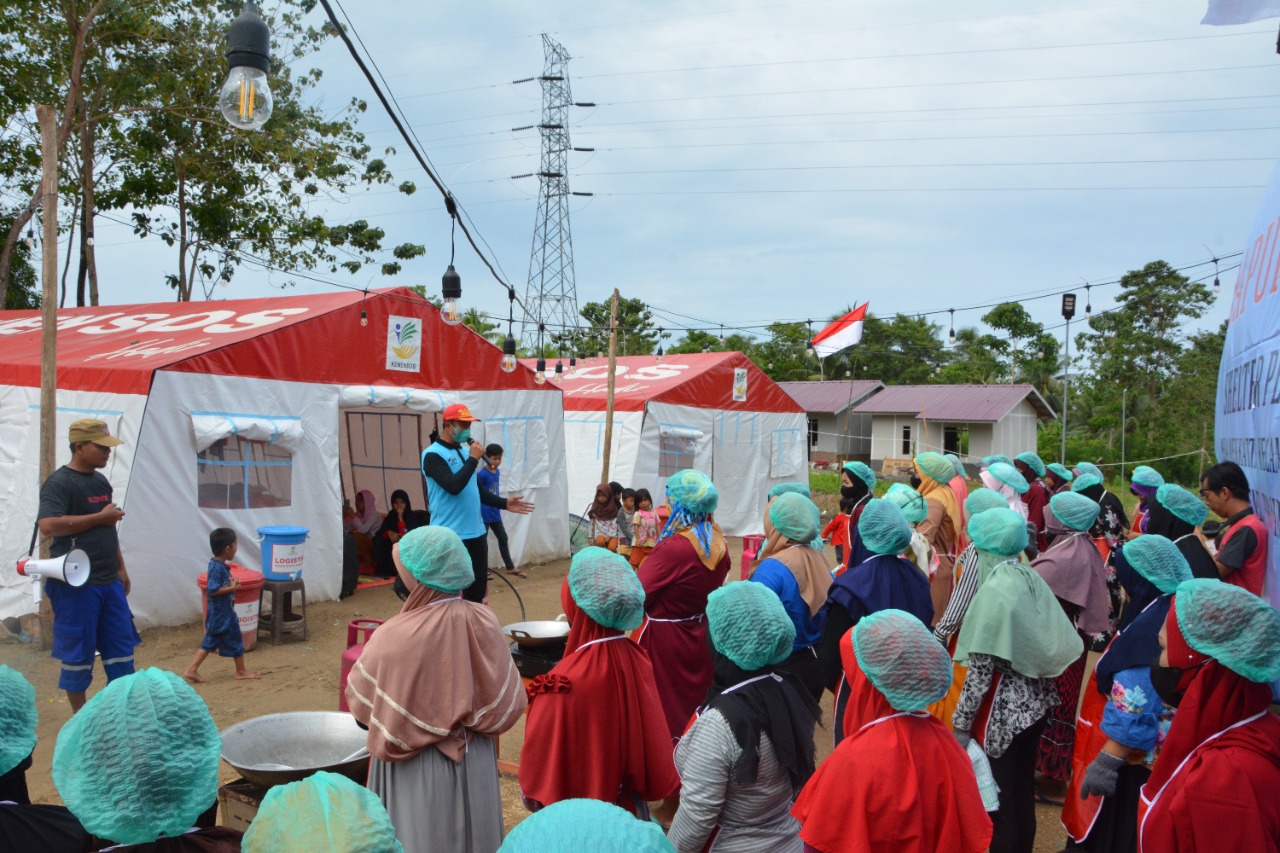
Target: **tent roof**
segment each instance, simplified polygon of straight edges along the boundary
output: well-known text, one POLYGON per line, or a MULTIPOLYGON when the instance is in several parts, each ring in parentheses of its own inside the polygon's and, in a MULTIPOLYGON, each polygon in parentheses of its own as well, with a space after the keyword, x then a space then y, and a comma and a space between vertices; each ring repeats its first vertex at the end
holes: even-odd
POLYGON ((780 387, 794 399, 806 412, 821 413, 840 413, 850 406, 854 406, 884 387, 884 383, 878 380, 827 380, 825 381, 792 381, 778 383, 780 387))
MULTIPOLYGON (((711 409, 803 413, 802 409, 771 379, 743 354, 738 352, 667 355, 659 364, 653 356, 618 357, 614 408, 619 411, 642 411, 649 401, 711 409), (734 372, 739 368, 747 370, 746 401, 733 400, 734 372)), ((604 411, 607 403, 607 359, 598 358, 580 362, 574 375, 562 379, 565 410, 604 411)), ((536 362, 526 358, 523 363, 532 369, 536 362)))
MULTIPOLYGON (((58 311, 57 359, 59 388, 146 395, 155 369, 323 383, 385 385, 450 390, 463 388, 506 389, 538 389, 531 371, 501 372, 501 350, 466 327, 445 325, 434 306, 407 288, 391 288, 368 292, 352 291, 256 299, 71 308, 58 311), (413 319, 421 326, 421 366, 419 371, 387 370, 387 341, 393 317, 413 319), (361 311, 367 313, 368 325, 361 325, 361 311)), ((0 311, 0 372, 11 385, 40 385, 40 311, 0 311)))
POLYGON ((1003 385, 909 385, 889 386, 856 406, 853 411, 860 414, 897 414, 942 421, 975 422, 999 422, 1018 404, 1025 399, 1033 406, 1040 420, 1050 421, 1056 417, 1054 411, 1033 386, 1025 384, 1003 385))

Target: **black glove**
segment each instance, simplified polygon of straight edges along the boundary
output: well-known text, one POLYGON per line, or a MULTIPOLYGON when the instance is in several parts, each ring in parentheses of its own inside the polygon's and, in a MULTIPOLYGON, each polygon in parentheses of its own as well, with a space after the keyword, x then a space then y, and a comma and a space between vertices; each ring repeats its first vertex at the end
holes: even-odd
POLYGON ((1113 796, 1116 791, 1119 771, 1126 763, 1125 759, 1104 752, 1100 752, 1098 756, 1088 767, 1080 787, 1082 798, 1087 799, 1090 795, 1103 796, 1113 796))
POLYGON ((954 729, 954 735, 958 743, 963 750, 966 750, 972 738, 969 730, 961 729, 954 729))

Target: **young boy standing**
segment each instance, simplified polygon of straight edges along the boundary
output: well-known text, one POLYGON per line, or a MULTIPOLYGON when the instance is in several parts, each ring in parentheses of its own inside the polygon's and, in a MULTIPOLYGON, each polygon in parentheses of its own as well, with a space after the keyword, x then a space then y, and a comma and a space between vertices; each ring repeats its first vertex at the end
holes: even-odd
POLYGON ((842 497, 839 503, 840 511, 827 525, 822 531, 822 537, 834 546, 838 565, 844 565, 844 552, 848 544, 848 524, 854 501, 842 497))
POLYGON ((208 601, 205 636, 190 665, 182 676, 193 683, 206 683, 207 679, 199 675, 198 668, 211 652, 217 650, 221 656, 234 658, 237 680, 260 679, 259 674, 245 670, 243 639, 239 621, 234 609, 234 594, 238 588, 238 581, 232 577, 228 563, 234 558, 238 545, 235 532, 228 528, 218 528, 210 533, 210 545, 213 556, 208 565, 206 593, 208 601))
MULTIPOLYGON (((481 503, 481 516, 487 530, 494 534, 507 573, 516 576, 524 578, 528 575, 515 567, 509 549, 508 538, 501 514, 502 510, 498 507, 481 503)), ((476 475, 478 488, 500 498, 500 469, 505 449, 496 443, 487 445, 484 458, 485 464, 479 468, 476 475)))

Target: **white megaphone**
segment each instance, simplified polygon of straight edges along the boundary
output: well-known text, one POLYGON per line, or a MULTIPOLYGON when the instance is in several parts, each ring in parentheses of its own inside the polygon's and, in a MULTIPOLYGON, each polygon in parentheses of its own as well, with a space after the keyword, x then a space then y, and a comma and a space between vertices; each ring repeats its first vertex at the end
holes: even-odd
POLYGON ((17 562, 17 573, 33 580, 33 597, 36 604, 40 603, 42 596, 42 580, 53 579, 78 587, 86 583, 90 574, 90 562, 86 553, 79 549, 75 549, 57 558, 44 559, 22 558, 17 562))

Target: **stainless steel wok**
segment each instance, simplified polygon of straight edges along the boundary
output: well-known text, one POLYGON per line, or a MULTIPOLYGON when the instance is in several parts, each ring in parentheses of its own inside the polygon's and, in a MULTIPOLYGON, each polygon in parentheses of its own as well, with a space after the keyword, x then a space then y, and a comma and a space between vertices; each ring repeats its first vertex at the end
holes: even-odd
POLYGON ((519 645, 523 647, 535 647, 550 646, 565 643, 570 627, 567 621, 547 620, 540 621, 527 621, 510 624, 503 627, 503 633, 519 645))
POLYGON ((305 711, 273 714, 250 719, 231 726, 222 732, 222 758, 250 782, 267 787, 299 780, 321 770, 338 773, 364 784, 370 755, 365 748, 367 733, 358 726, 350 714, 341 712, 305 711))

